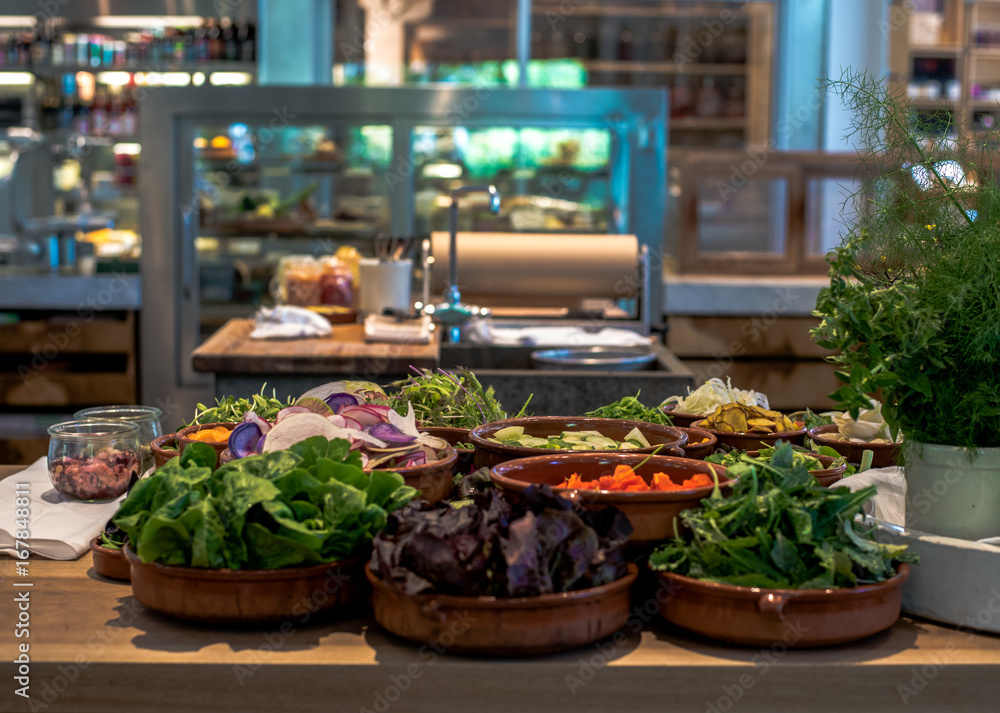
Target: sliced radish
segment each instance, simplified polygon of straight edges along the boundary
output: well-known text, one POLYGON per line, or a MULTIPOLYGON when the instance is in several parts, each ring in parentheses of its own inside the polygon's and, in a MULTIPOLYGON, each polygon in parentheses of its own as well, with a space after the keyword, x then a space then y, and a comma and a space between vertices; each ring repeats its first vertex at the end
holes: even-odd
POLYGON ((337 427, 326 418, 318 414, 306 412, 304 413, 294 413, 281 420, 266 434, 263 452, 268 452, 286 449, 293 444, 314 436, 322 436, 328 439, 332 439, 344 437, 345 429, 337 427))
POLYGON ((231 433, 229 439, 229 447, 230 451, 235 458, 243 458, 256 452, 256 448, 262 436, 261 430, 255 422, 247 421, 236 426, 231 433))
POLYGON ((384 441, 390 445, 397 445, 401 446, 410 445, 416 440, 414 436, 408 435, 392 424, 386 423, 379 423, 370 427, 369 432, 371 435, 384 441))
POLYGON ((354 394, 343 392, 333 394, 325 399, 325 403, 327 403, 334 413, 339 413, 340 409, 346 406, 359 405, 359 400, 354 394))
POLYGON ((304 407, 296 406, 291 406, 281 409, 278 413, 276 419, 276 423, 293 414, 302 413, 310 413, 310 410, 304 407))
POLYGON ((243 421, 253 423, 257 426, 261 434, 265 434, 270 430, 271 426, 268 422, 260 417, 253 411, 248 411, 245 415, 243 421))

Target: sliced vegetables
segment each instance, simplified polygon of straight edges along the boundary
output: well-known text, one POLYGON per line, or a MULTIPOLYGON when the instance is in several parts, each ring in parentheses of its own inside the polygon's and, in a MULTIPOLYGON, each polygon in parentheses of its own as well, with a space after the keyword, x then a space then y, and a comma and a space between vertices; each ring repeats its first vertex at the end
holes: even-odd
POLYGON ((220 426, 208 429, 202 429, 187 435, 189 439, 207 443, 224 443, 228 441, 231 433, 230 429, 220 426))
POLYGON ((725 383, 719 378, 711 378, 693 392, 689 388, 687 397, 675 396, 669 397, 662 402, 661 406, 675 405, 675 410, 679 413, 707 416, 721 405, 733 402, 765 409, 769 408, 767 396, 761 393, 751 390, 742 390, 732 387, 728 377, 725 383))
POLYGON ((595 430, 564 431, 560 434, 541 437, 525 434, 522 426, 502 428, 486 440, 505 445, 562 450, 590 451, 625 450, 651 447, 650 443, 637 427, 632 429, 621 442, 608 437, 595 430))
MULTIPOLYGON (((838 467, 846 463, 846 459, 829 447, 823 447, 818 455, 830 456, 835 459, 829 466, 825 465, 811 453, 797 448, 793 447, 793 461, 795 465, 800 465, 811 471, 821 470, 838 467)), ((705 458, 706 462, 715 463, 728 467, 744 461, 748 451, 735 450, 728 453, 716 453, 705 458)), ((775 452, 774 448, 762 448, 758 452, 757 456, 752 459, 764 463, 770 462, 775 452)), ((855 472, 854 467, 849 465, 844 477, 851 475, 855 472)))
POLYGON ((700 424, 702 427, 728 433, 750 433, 771 434, 796 430, 796 426, 790 419, 778 412, 733 402, 720 406, 700 424))
POLYGON ((714 485, 715 481, 705 473, 699 473, 685 480, 680 484, 675 483, 666 473, 655 473, 652 478, 652 485, 648 484, 642 477, 635 473, 632 467, 626 464, 618 464, 612 475, 605 475, 593 480, 583 480, 577 473, 573 474, 556 487, 583 490, 596 490, 612 492, 643 492, 662 491, 666 492, 686 490, 714 485))

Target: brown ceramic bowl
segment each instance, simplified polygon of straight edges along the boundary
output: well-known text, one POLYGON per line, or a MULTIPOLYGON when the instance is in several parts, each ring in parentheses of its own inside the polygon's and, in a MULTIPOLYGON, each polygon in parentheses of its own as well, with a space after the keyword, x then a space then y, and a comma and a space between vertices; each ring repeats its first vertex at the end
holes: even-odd
MULTIPOLYGON (((651 444, 650 448, 631 449, 625 452, 649 454, 659 447, 658 454, 663 455, 683 456, 683 447, 687 441, 687 434, 671 427, 628 420, 599 418, 544 416, 536 417, 513 418, 485 424, 471 430, 470 437, 475 447, 475 464, 477 468, 494 466, 500 463, 517 458, 571 452, 544 448, 534 448, 496 443, 486 439, 502 429, 513 426, 523 426, 525 434, 540 437, 545 437, 571 430, 594 430, 609 438, 620 441, 637 426, 651 444)), ((618 450, 608 451, 587 451, 591 453, 623 453, 618 450)))
MULTIPOLYGON (((828 487, 843 478, 847 468, 847 462, 835 467, 830 467, 836 459, 816 453, 810 452, 806 454, 817 459, 825 466, 823 469, 811 470, 809 471, 821 486, 828 487)), ((748 451, 747 455, 754 458, 759 455, 759 451, 748 451)))
POLYGON ((789 647, 811 647, 832 645, 861 639, 890 627, 898 619, 901 608, 902 586, 909 575, 909 565, 900 563, 897 575, 884 582, 850 588, 808 590, 751 588, 697 580, 673 573, 657 572, 670 595, 661 602, 659 613, 667 621, 701 635, 731 643, 753 646, 772 646, 780 642, 789 647))
POLYGON ((226 624, 245 624, 276 621, 352 603, 364 589, 363 558, 359 557, 315 566, 262 570, 206 569, 141 562, 133 550, 127 546, 124 551, 130 570, 132 588, 135 599, 152 610, 177 618, 200 622, 226 624))
MULTIPOLYGON (((190 444, 203 441, 198 441, 189 437, 189 435, 198 431, 219 427, 224 427, 231 431, 239 424, 231 422, 221 422, 217 423, 211 423, 194 425, 180 430, 176 434, 176 440, 179 451, 182 453, 185 447, 190 444)), ((219 464, 218 459, 228 447, 228 441, 217 443, 211 442, 206 444, 211 446, 216 451, 216 468, 219 464)))
POLYGON ((469 429, 464 428, 420 426, 418 430, 447 441, 456 451, 458 455, 454 471, 461 474, 466 474, 474 468, 474 449, 466 448, 458 448, 458 444, 472 444, 469 434, 469 429))
POLYGON ((130 579, 130 568, 122 553, 122 550, 111 549, 101 545, 98 537, 94 537, 89 544, 92 552, 94 569, 96 573, 108 578, 127 581, 130 579))
POLYGON ((497 656, 524 656, 545 654, 580 647, 612 634, 624 625, 629 614, 631 586, 637 577, 637 566, 629 563, 627 576, 605 585, 571 592, 517 598, 469 597, 434 594, 404 595, 380 579, 366 565, 365 572, 372 587, 372 604, 376 621, 387 631, 416 643, 438 642, 452 652, 497 656))
POLYGON ((828 446, 847 458, 848 462, 856 465, 860 464, 865 450, 871 450, 873 454, 871 467, 876 468, 890 467, 901 464, 901 444, 867 444, 836 440, 827 434, 838 433, 837 425, 826 425, 809 429, 806 434, 819 446, 828 446))
POLYGON ((806 430, 800 429, 769 434, 760 434, 745 432, 726 432, 706 427, 703 419, 693 423, 694 427, 705 429, 717 437, 718 443, 742 450, 757 450, 763 445, 769 447, 774 446, 776 442, 780 440, 796 445, 803 445, 806 430))
POLYGON ((179 450, 167 450, 166 447, 170 446, 176 449, 176 433, 170 433, 159 436, 151 442, 150 446, 154 459, 155 468, 159 468, 166 464, 167 461, 178 456, 179 450))
POLYGON ((633 528, 629 545, 642 545, 669 539, 686 531, 678 516, 682 510, 697 507, 702 499, 710 496, 715 485, 680 491, 623 492, 576 490, 555 487, 576 472, 587 482, 612 473, 616 465, 623 464, 637 468, 637 472, 648 484, 655 473, 664 472, 678 485, 698 473, 717 475, 719 483, 727 487, 732 482, 723 466, 684 458, 626 453, 590 453, 579 452, 528 457, 504 462, 491 468, 491 479, 499 489, 510 492, 519 492, 534 484, 548 484, 556 492, 590 509, 601 509, 609 505, 619 508, 628 518, 633 528))
POLYGON ((682 413, 676 412, 674 404, 660 408, 671 418, 674 426, 683 427, 690 427, 697 421, 706 418, 706 416, 687 413, 682 413))
POLYGON ((446 498, 450 495, 453 483, 452 479, 454 468, 458 458, 458 453, 449 445, 444 449, 442 458, 419 466, 400 468, 377 468, 385 471, 398 473, 403 476, 405 484, 418 489, 422 498, 430 502, 438 501, 446 498))
POLYGON ((682 449, 685 458, 698 460, 702 460, 713 453, 717 444, 717 439, 715 435, 705 429, 683 426, 674 426, 675 429, 687 434, 688 439, 682 449))

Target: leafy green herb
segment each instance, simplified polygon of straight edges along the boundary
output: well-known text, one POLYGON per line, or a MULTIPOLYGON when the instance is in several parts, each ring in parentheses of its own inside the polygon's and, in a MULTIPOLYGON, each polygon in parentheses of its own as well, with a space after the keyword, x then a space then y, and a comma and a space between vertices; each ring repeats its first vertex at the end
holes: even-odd
POLYGON ((848 227, 845 241, 828 257, 830 286, 820 292, 815 313, 822 321, 812 332, 817 345, 837 352, 828 359, 839 367, 837 377, 844 383, 830 396, 854 416, 876 396, 892 432, 902 432, 909 443, 935 443, 969 448, 1000 446, 1000 259, 1000 191, 994 171, 1000 136, 995 129, 986 136, 948 138, 929 136, 911 122, 912 111, 901 91, 888 89, 882 77, 849 71, 829 86, 855 114, 851 133, 862 156, 859 190, 853 198, 859 209, 848 227))
POLYGON ((401 475, 383 471, 363 472, 359 455, 346 440, 314 437, 293 445, 290 449, 242 458, 212 470, 215 456, 211 445, 196 443, 148 477, 137 482, 112 521, 126 533, 132 546, 142 561, 207 568, 266 569, 316 564, 355 556, 385 524, 389 515, 418 494, 414 488, 404 485, 401 475))
MULTIPOLYGON (((390 396, 390 406, 399 413, 407 413, 407 402, 412 404, 417 422, 422 426, 474 428, 482 424, 509 418, 496 398, 493 386, 485 389, 470 370, 462 368, 453 373, 440 369, 435 373, 428 369, 422 370, 412 368, 417 375, 391 385, 399 389, 390 396)), ((515 417, 523 416, 531 399, 531 395, 527 400, 515 417)))
POLYGON ((792 446, 783 443, 775 450, 768 464, 744 456, 727 473, 737 479, 730 497, 723 497, 718 488, 695 509, 683 511, 680 518, 693 532, 690 542, 679 538, 658 548, 649 558, 651 568, 674 572, 698 579, 751 587, 807 589, 847 587, 884 580, 895 575, 894 562, 918 562, 916 555, 907 552, 905 547, 874 542, 873 531, 854 521, 867 501, 876 493, 875 485, 853 492, 844 487, 829 489, 819 486, 803 465, 796 463, 792 446))
POLYGON ((673 422, 666 413, 659 408, 646 406, 639 400, 640 390, 633 396, 627 396, 617 401, 588 412, 584 415, 591 417, 631 420, 670 426, 673 422))
MULTIPOLYGON (((840 467, 846 463, 846 459, 830 447, 824 446, 811 452, 793 445, 794 464, 803 466, 809 471, 840 467), (827 467, 821 461, 811 455, 812 452, 834 458, 833 462, 827 467)), ((705 461, 730 467, 744 461, 747 456, 747 451, 735 449, 726 453, 716 453, 706 457, 705 461)), ((757 451, 759 455, 751 459, 765 463, 770 462, 776 450, 770 447, 762 447, 757 451)), ((848 465, 844 477, 854 474, 855 470, 853 466, 848 465)))
POLYGON ((274 389, 271 396, 264 395, 265 384, 259 394, 255 394, 250 398, 239 398, 229 395, 221 399, 216 399, 216 406, 208 407, 201 403, 197 404, 195 415, 192 421, 184 426, 210 423, 233 422, 241 422, 248 411, 254 411, 264 420, 273 421, 280 410, 293 404, 294 400, 291 396, 285 401, 278 400, 274 389))

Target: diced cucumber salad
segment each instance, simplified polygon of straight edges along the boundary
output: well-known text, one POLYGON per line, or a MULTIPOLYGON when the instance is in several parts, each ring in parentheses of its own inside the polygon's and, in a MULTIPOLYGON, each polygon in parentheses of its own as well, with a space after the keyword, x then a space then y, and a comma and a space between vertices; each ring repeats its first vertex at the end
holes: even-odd
POLYGON ((489 441, 505 445, 561 450, 588 451, 627 450, 652 447, 649 442, 639 429, 635 428, 627 434, 622 442, 608 437, 595 430, 563 431, 561 434, 541 437, 524 434, 524 427, 512 426, 497 431, 489 441))

